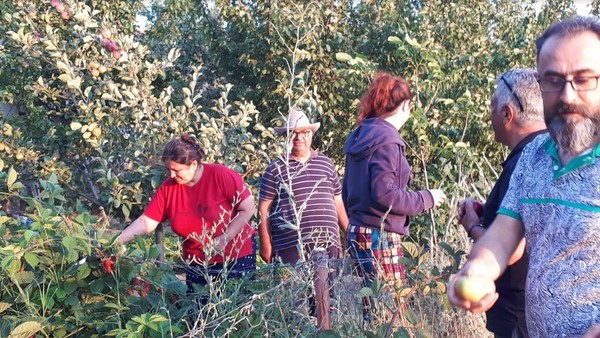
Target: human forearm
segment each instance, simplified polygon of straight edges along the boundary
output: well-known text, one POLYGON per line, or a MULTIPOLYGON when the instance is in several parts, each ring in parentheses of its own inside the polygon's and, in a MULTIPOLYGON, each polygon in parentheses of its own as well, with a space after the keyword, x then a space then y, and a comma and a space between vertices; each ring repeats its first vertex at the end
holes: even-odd
POLYGON ((260 254, 263 259, 268 263, 271 261, 272 249, 270 233, 270 227, 269 212, 272 204, 272 200, 260 200, 258 206, 258 210, 260 222, 259 224, 258 231, 260 243, 260 254))
POLYGON ((526 243, 525 239, 522 239, 519 244, 517 248, 512 254, 510 258, 509 257, 508 265, 511 265, 518 261, 518 260, 522 258, 525 253, 525 247, 526 243))
POLYGON ((132 240, 135 236, 139 236, 147 234, 155 230, 159 223, 159 222, 153 220, 143 214, 120 233, 119 239, 122 243, 126 243, 132 240))
POLYGON ((497 279, 507 266, 511 257, 517 248, 523 237, 523 227, 520 221, 505 215, 498 215, 492 224, 477 241, 474 246, 465 265, 467 272, 488 277, 492 279, 497 279))
POLYGON ((346 233, 348 228, 349 220, 347 214, 341 195, 335 195, 334 198, 337 213, 338 219, 338 223, 342 232, 346 233))
POLYGON ((255 211, 254 201, 251 195, 241 202, 240 202, 236 210, 237 212, 236 216, 231 220, 226 229, 224 234, 227 242, 229 241, 239 234, 248 223, 253 215, 255 211))

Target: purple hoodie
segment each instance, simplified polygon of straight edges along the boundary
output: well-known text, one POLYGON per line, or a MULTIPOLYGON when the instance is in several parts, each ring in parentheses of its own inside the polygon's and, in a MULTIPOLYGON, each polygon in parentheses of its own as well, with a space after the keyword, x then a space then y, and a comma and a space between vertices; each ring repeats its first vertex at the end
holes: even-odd
POLYGON ((345 145, 346 163, 342 195, 351 225, 378 228, 383 224, 386 231, 407 235, 409 231, 409 216, 418 214, 434 206, 433 197, 429 191, 406 191, 411 173, 411 169, 405 155, 405 143, 394 126, 382 118, 370 118, 363 121, 361 125, 349 135, 345 145))

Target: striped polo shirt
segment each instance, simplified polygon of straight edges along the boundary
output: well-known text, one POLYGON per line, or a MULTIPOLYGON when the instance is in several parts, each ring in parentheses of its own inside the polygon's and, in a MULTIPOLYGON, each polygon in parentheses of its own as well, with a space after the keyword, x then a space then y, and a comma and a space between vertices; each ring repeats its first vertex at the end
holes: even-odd
POLYGON ((526 147, 511 177, 510 186, 498 212, 520 220, 524 226, 530 260, 525 292, 528 331, 531 337, 579 337, 592 325, 600 323, 600 144, 573 159, 565 166, 561 165, 556 144, 547 134, 538 137, 526 147))
POLYGON ((260 188, 260 200, 273 200, 269 214, 271 235, 273 250, 276 251, 290 248, 299 244, 299 233, 304 244, 315 244, 319 247, 327 248, 331 246, 339 247, 338 220, 334 197, 341 194, 341 186, 338 175, 331 160, 326 156, 313 150, 311 156, 305 163, 299 162, 290 157, 286 159, 280 157, 270 163, 262 177, 260 188))

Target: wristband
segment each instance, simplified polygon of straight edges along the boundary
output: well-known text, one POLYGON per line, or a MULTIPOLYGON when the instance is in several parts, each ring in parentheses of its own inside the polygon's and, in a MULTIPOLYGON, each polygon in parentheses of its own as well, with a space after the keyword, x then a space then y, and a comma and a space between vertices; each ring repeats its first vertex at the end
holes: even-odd
POLYGON ((482 225, 480 224, 475 224, 470 226, 467 232, 467 234, 469 238, 473 238, 472 235, 472 231, 477 227, 482 227, 482 225))

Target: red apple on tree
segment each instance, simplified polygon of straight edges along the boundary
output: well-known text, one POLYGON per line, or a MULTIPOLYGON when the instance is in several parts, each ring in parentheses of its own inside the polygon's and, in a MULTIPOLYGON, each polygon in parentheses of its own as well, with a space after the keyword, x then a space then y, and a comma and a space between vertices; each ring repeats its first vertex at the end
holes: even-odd
POLYGON ((67 8, 63 4, 59 2, 55 7, 56 11, 60 13, 64 12, 66 9, 67 8))
POLYGON ((107 46, 108 50, 111 52, 118 51, 118 47, 117 44, 111 41, 107 46))
POLYGON ((119 60, 121 57, 122 56, 121 51, 117 50, 113 50, 115 51, 112 51, 112 56, 117 60, 119 60))

